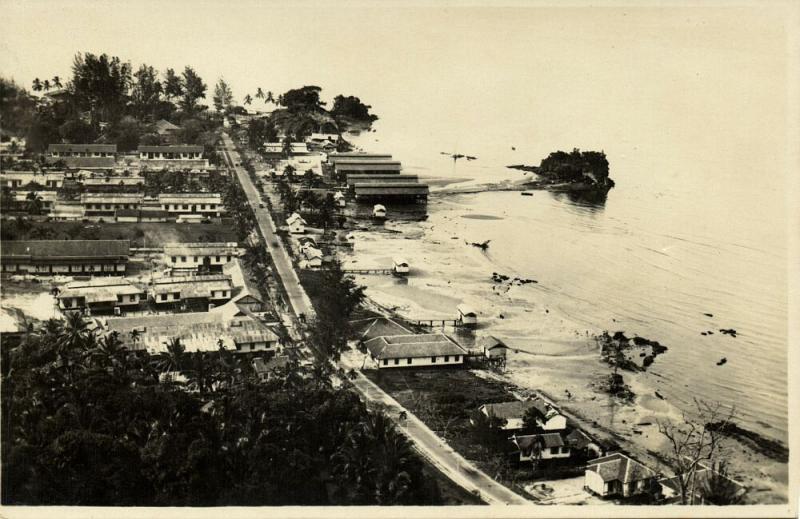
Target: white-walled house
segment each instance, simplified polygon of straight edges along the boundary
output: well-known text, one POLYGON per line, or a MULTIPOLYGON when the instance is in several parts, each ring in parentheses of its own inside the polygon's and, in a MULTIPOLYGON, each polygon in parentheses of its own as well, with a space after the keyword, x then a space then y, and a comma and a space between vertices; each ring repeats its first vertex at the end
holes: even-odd
POLYGON ((534 405, 532 401, 516 401, 482 405, 479 409, 485 416, 498 418, 505 422, 501 429, 510 431, 522 429, 525 415, 534 405))
POLYGON ((0 247, 0 260, 3 272, 47 275, 60 274, 124 274, 130 255, 130 240, 15 240, 13 241, 3 241, 0 247))
POLYGON ((554 407, 540 398, 536 398, 531 401, 532 406, 536 409, 538 416, 536 420, 539 427, 545 431, 561 431, 567 428, 567 418, 554 407))
POLYGON ((69 283, 60 292, 57 297, 60 308, 65 311, 88 310, 94 313, 98 312, 109 311, 119 312, 123 310, 136 309, 145 296, 144 291, 125 279, 118 277, 99 277, 84 281, 74 281, 69 283))
POLYGON ((589 461, 586 466, 584 483, 585 488, 602 497, 620 497, 625 498, 637 495, 658 492, 657 474, 652 470, 644 465, 621 453, 614 453, 604 457, 589 461))
POLYGON ((304 234, 305 230, 306 221, 297 213, 293 213, 286 221, 289 228, 289 232, 292 234, 304 234))
POLYGON ((569 446, 565 444, 559 433, 545 433, 543 434, 524 435, 512 437, 512 442, 516 445, 519 450, 519 461, 525 461, 560 459, 569 458, 571 454, 571 450, 569 446))
POLYGON ((435 334, 424 334, 384 336, 372 338, 364 343, 374 364, 378 369, 401 367, 442 366, 463 364, 466 350, 445 334, 439 333, 435 334))
POLYGON ((196 271, 203 267, 210 271, 221 271, 223 266, 232 261, 240 254, 237 242, 230 242, 208 243, 200 242, 198 243, 169 243, 164 245, 164 262, 175 270, 196 271))
POLYGON ((216 275, 180 276, 159 278, 152 281, 150 291, 155 304, 185 303, 192 300, 200 300, 217 304, 228 300, 232 297, 233 287, 230 275, 216 275))

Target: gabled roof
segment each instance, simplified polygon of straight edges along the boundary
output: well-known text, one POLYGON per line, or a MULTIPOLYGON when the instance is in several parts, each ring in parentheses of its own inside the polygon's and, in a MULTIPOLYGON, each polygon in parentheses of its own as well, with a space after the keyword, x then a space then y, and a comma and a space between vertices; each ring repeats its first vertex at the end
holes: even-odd
POLYGON ((578 450, 586 448, 589 445, 593 443, 597 443, 589 436, 585 433, 579 429, 573 429, 570 433, 566 435, 565 440, 568 445, 572 448, 578 450))
POLYGON ((621 453, 614 453, 614 454, 588 461, 586 470, 598 473, 605 482, 619 480, 624 484, 635 481, 638 481, 656 476, 655 472, 644 465, 621 453))
POLYGON ((294 213, 289 217, 286 219, 287 224, 291 224, 297 221, 305 225, 306 221, 297 213, 294 213))
POLYGON ((96 169, 110 169, 115 167, 116 162, 114 157, 47 157, 45 161, 49 164, 53 164, 62 161, 65 163, 68 168, 77 169, 83 168, 87 169, 91 168, 96 169))
POLYGON ((363 342, 374 338, 383 336, 404 335, 404 334, 411 335, 414 333, 395 321, 391 319, 383 317, 372 319, 368 319, 359 326, 360 332, 360 338, 363 342))
POLYGON ((276 356, 266 361, 260 357, 253 360, 253 367, 257 374, 265 374, 276 369, 281 369, 288 365, 290 360, 288 356, 276 356))
POLYGON ((417 334, 411 335, 400 335, 376 337, 365 342, 365 345, 375 359, 404 358, 417 358, 450 355, 463 355, 467 352, 449 337, 443 334, 417 334))
POLYGON ((144 293, 144 291, 123 278, 109 278, 102 277, 92 279, 88 281, 77 281, 69 283, 58 295, 58 299, 84 297, 88 303, 111 302, 117 302, 117 295, 132 295, 144 293))
POLYGON ((497 348, 502 348, 509 349, 509 346, 502 340, 492 335, 488 335, 483 337, 479 340, 479 346, 487 350, 491 350, 497 348))
POLYGON ((529 409, 534 406, 534 402, 529 400, 527 401, 517 401, 489 404, 484 404, 482 408, 487 416, 493 416, 506 420, 515 418, 519 419, 523 418, 529 409))
POLYGON ((3 241, 0 247, 0 254, 5 259, 18 258, 22 259, 27 258, 37 259, 56 258, 70 258, 74 259, 91 258, 127 258, 130 253, 130 240, 36 240, 22 241, 3 241))
POLYGON ((180 127, 164 119, 161 119, 155 123, 156 132, 163 135, 163 134, 180 129, 180 127))
POLYGON ((542 448, 562 447, 565 445, 559 433, 545 433, 544 434, 540 434, 516 436, 514 438, 515 443, 524 454, 528 454, 532 449, 533 446, 538 443, 542 448))
POLYGON ((117 144, 49 144, 48 149, 49 152, 95 152, 117 153, 117 144))

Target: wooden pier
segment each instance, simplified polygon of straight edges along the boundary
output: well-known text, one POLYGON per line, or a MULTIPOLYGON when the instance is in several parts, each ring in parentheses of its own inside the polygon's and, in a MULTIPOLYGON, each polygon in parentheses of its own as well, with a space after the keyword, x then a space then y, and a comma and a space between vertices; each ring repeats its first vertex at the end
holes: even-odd
POLYGON ((428 319, 416 320, 406 319, 406 321, 417 326, 433 328, 434 327, 442 327, 449 326, 458 327, 464 325, 460 319, 428 319))
POLYGON ((379 275, 395 274, 394 270, 390 268, 391 269, 342 269, 342 272, 346 274, 381 274, 379 275))

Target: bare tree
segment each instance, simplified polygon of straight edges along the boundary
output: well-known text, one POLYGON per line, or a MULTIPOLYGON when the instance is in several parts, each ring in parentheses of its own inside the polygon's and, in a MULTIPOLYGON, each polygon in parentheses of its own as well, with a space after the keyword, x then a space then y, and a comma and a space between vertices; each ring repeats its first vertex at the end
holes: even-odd
POLYGON ((658 431, 668 439, 670 447, 669 451, 665 456, 667 465, 674 471, 680 491, 682 504, 693 504, 695 493, 695 476, 698 468, 705 462, 710 465, 720 451, 725 428, 734 418, 735 408, 723 406, 720 402, 710 403, 694 398, 697 414, 694 419, 684 411, 682 421, 658 421, 658 431))

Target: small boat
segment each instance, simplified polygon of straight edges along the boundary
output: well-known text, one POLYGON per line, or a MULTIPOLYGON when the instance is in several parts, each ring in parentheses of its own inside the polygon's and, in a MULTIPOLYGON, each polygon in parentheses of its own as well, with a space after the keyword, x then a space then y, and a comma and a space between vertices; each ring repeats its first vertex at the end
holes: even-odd
POLYGON ((524 191, 520 193, 522 194, 520 195, 525 196, 533 196, 534 194, 533 192, 525 191, 524 191))
POLYGON ((386 219, 386 207, 380 204, 376 204, 373 208, 372 216, 374 219, 378 219, 382 220, 386 219))

